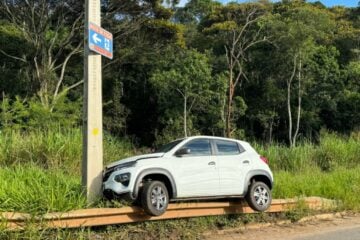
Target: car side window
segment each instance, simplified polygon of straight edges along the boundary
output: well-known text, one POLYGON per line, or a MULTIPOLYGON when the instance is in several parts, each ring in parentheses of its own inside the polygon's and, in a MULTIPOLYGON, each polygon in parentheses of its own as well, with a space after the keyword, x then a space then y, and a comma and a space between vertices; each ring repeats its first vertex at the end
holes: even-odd
POLYGON ((210 140, 206 139, 195 139, 184 145, 183 148, 187 148, 190 149, 190 156, 200 156, 211 155, 211 147, 210 140))
POLYGON ((216 140, 215 143, 217 150, 217 154, 220 155, 236 155, 242 152, 241 150, 240 152, 239 146, 236 142, 219 140, 216 140))

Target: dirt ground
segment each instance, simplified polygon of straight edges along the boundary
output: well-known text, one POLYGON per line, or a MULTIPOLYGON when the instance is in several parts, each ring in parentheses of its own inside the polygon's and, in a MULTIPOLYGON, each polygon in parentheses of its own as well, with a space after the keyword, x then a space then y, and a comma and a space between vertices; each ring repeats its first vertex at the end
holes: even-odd
POLYGON ((341 240, 350 239, 360 239, 360 214, 324 214, 326 215, 321 215, 302 220, 296 223, 291 223, 287 221, 280 222, 276 224, 254 224, 240 228, 209 232, 205 233, 203 237, 207 240, 247 240, 251 239, 272 240, 286 239, 289 240, 328 239, 337 239, 341 240))

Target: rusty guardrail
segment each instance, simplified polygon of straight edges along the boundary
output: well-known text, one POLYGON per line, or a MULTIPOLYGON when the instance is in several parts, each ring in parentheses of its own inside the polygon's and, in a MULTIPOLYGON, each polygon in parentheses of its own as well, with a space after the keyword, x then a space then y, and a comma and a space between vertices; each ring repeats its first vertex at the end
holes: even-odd
MULTIPOLYGON (((228 201, 226 202, 199 202, 177 203, 169 204, 167 211, 161 216, 148 216, 140 207, 106 208, 83 209, 60 213, 50 213, 40 216, 31 216, 30 214, 9 212, 0 213, 0 218, 7 229, 23 229, 28 223, 32 223, 38 224, 40 228, 74 228, 96 226, 109 225, 157 220, 194 217, 246 213, 255 213, 247 204, 242 201, 228 201)), ((309 209, 314 209, 329 208, 334 206, 334 201, 316 197, 310 197, 299 200, 297 199, 274 199, 271 206, 266 212, 281 212, 290 210, 298 206, 299 202, 306 205, 309 209)))

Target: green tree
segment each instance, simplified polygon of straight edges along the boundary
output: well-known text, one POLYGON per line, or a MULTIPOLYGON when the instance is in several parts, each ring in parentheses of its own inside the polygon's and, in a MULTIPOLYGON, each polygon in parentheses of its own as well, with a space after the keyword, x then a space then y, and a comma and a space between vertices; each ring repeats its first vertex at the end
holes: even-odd
POLYGON ((318 43, 326 43, 333 32, 334 27, 334 23, 327 11, 312 5, 295 2, 286 4, 280 5, 275 11, 281 14, 276 14, 272 21, 272 26, 277 39, 273 42, 278 46, 276 59, 278 68, 278 77, 286 82, 286 102, 288 117, 287 123, 288 125, 288 140, 291 146, 295 145, 299 135, 302 109, 303 105, 303 97, 312 78, 312 73, 310 64, 315 62, 311 61, 316 52, 318 43), (293 114, 293 101, 294 97, 296 102, 295 106, 296 110, 296 115, 293 114))
POLYGON ((179 118, 180 112, 182 112, 183 128, 183 136, 187 137, 190 131, 188 120, 193 108, 205 108, 208 100, 212 95, 211 90, 212 79, 211 72, 211 68, 208 63, 208 60, 206 56, 194 50, 178 50, 178 52, 170 55, 169 59, 163 64, 163 68, 155 71, 151 79, 151 81, 157 92, 160 103, 170 109, 165 110, 165 116, 167 112, 169 115, 164 117, 175 119, 179 118))
MULTIPOLYGON (((183 31, 182 25, 170 21, 173 11, 172 9, 164 6, 160 0, 131 1, 110 0, 102 1, 102 26, 112 32, 114 36, 114 57, 111 61, 106 59, 103 60, 103 77, 104 107, 104 123, 105 129, 116 135, 123 136, 131 135, 142 144, 151 145, 154 140, 154 130, 158 127, 157 114, 157 107, 154 90, 149 82, 152 72, 156 70, 159 62, 163 58, 165 49, 169 45, 184 46, 183 31)), ((169 1, 171 4, 177 1, 169 1)))
POLYGON ((221 38, 225 52, 228 70, 227 97, 227 102, 225 108, 225 120, 226 136, 231 137, 236 130, 234 124, 234 100, 236 96, 236 89, 241 88, 243 81, 248 80, 246 69, 246 65, 249 64, 250 58, 249 53, 252 48, 261 43, 267 42, 268 40, 264 31, 263 32, 264 25, 263 21, 267 12, 267 4, 251 3, 241 4, 231 3, 224 6, 218 6, 203 20, 202 24, 204 33, 215 34, 217 38, 221 38))
POLYGON ((82 31, 82 25, 83 11, 81 3, 73 0, 52 1, 40 0, 18 1, 17 0, 11 1, 5 0, 0 2, 0 12, 12 26, 22 33, 23 38, 30 49, 18 55, 11 54, 17 50, 9 48, 0 50, 0 52, 11 59, 20 61, 27 65, 30 70, 30 74, 29 78, 37 93, 43 106, 52 111, 58 99, 65 93, 82 83, 82 79, 77 79, 75 83, 69 83, 66 87, 64 83, 67 66, 74 55, 80 53, 83 42, 77 34, 82 31))
POLYGON ((29 78, 29 72, 30 70, 27 64, 22 61, 19 61, 19 59, 9 57, 3 54, 4 52, 9 50, 12 55, 21 57, 21 56, 29 54, 29 47, 21 31, 8 22, 1 20, 0 25, 0 83, 0 87, 1 91, 7 95, 12 97, 16 95, 24 96, 33 91, 32 83, 29 78))

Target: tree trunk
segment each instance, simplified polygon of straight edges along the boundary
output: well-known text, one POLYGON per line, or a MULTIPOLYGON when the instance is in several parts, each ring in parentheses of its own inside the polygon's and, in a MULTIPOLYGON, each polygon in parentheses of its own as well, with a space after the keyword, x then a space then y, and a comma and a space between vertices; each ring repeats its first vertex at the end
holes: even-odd
POLYGON ((269 135, 268 144, 271 145, 272 143, 273 128, 274 124, 274 118, 276 117, 271 117, 269 125, 269 135))
POLYGON ((250 27, 255 24, 260 19, 258 14, 257 16, 258 9, 255 7, 250 9, 245 13, 246 17, 245 23, 240 25, 229 34, 229 38, 227 43, 225 46, 226 56, 230 77, 229 75, 228 88, 226 120, 225 127, 226 137, 231 137, 234 131, 232 128, 232 120, 233 110, 232 106, 235 89, 239 84, 241 89, 241 84, 243 79, 247 79, 246 75, 244 71, 244 62, 250 61, 249 60, 246 54, 249 49, 257 44, 262 43, 267 41, 266 37, 260 37, 261 27, 250 39, 247 33, 250 33, 251 31, 250 27))
POLYGON ((231 122, 232 114, 232 103, 233 93, 232 86, 230 86, 229 91, 227 107, 226 124, 226 137, 228 137, 230 138, 232 134, 231 122))
POLYGON ((233 54, 234 48, 234 47, 233 45, 229 52, 227 47, 225 47, 228 61, 229 72, 228 91, 227 101, 226 114, 226 123, 225 127, 226 131, 226 137, 231 137, 232 130, 231 125, 232 112, 233 90, 235 86, 234 85, 234 57, 233 59, 234 53, 233 54))
POLYGON ((301 77, 302 65, 301 58, 299 61, 298 78, 298 103, 297 118, 296 129, 293 138, 292 143, 293 141, 293 146, 295 146, 298 135, 300 123, 301 113, 301 104, 302 100, 301 85, 302 75, 301 77))
POLYGON ((291 105, 290 101, 291 91, 291 85, 288 81, 287 86, 287 102, 288 118, 288 135, 290 146, 292 146, 292 118, 291 105))
POLYGON ((293 64, 293 69, 292 73, 290 77, 287 81, 287 101, 288 119, 288 133, 289 143, 291 147, 293 146, 292 131, 292 120, 291 101, 291 85, 296 72, 297 62, 297 55, 294 55, 293 64))
POLYGON ((186 92, 183 97, 184 97, 184 103, 183 116, 183 120, 184 136, 187 137, 187 99, 186 92))
POLYGON ((221 115, 221 119, 224 125, 223 125, 224 127, 222 129, 222 136, 224 136, 225 138, 226 134, 226 115, 225 117, 226 109, 226 97, 224 97, 224 99, 222 101, 221 115))

